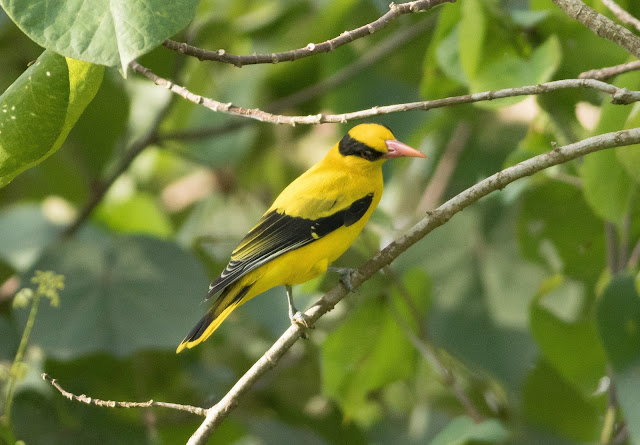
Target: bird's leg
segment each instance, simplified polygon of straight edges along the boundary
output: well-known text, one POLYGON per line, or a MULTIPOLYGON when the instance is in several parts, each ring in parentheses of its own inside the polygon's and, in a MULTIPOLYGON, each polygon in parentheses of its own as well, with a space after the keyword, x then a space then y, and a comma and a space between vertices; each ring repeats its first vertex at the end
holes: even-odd
POLYGON ((341 281, 346 288, 351 292, 353 292, 354 288, 351 282, 351 274, 355 269, 343 267, 333 267, 329 266, 327 269, 328 271, 338 273, 341 277, 341 281))
MULTIPOLYGON (((305 315, 296 309, 293 302, 292 287, 289 285, 284 285, 286 290, 288 300, 289 308, 289 316, 291 323, 299 326, 305 329, 311 328, 310 322, 305 315)), ((302 338, 308 338, 305 332, 303 332, 302 338)))

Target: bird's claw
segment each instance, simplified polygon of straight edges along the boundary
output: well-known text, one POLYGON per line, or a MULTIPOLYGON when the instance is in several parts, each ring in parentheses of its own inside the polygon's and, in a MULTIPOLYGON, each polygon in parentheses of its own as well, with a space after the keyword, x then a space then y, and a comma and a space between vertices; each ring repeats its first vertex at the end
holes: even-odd
POLYGON ((307 329, 315 329, 310 320, 308 316, 303 313, 297 310, 294 314, 290 315, 290 319, 292 324, 298 326, 304 330, 301 333, 301 338, 306 339, 310 338, 306 332, 307 329))
POLYGON ((354 269, 343 267, 328 267, 327 271, 338 273, 341 277, 341 281, 345 288, 351 292, 354 292, 354 287, 351 282, 351 275, 354 269))

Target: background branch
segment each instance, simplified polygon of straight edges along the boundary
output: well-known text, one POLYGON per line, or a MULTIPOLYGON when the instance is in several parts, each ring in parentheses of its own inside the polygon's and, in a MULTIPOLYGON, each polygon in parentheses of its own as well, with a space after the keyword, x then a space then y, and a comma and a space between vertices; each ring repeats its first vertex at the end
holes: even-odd
POLYGON ((553 0, 551 1, 565 11, 565 13, 591 30, 597 35, 613 42, 617 44, 626 50, 631 54, 640 59, 640 38, 627 29, 617 24, 608 18, 600 14, 579 0, 553 0))
POLYGON ((173 403, 161 402, 151 400, 144 402, 111 401, 107 401, 90 397, 83 394, 79 396, 64 390, 56 380, 44 372, 41 376, 43 380, 47 381, 63 395, 67 399, 90 405, 115 408, 141 408, 158 406, 191 413, 202 416, 206 415, 206 409, 198 407, 173 403))
POLYGON ((263 64, 293 61, 318 54, 332 51, 355 40, 365 37, 383 28, 403 14, 422 12, 444 3, 452 3, 456 0, 420 0, 411 2, 396 4, 392 2, 389 7, 389 11, 376 20, 353 30, 347 31, 334 38, 318 44, 310 43, 304 47, 284 52, 267 54, 237 55, 228 54, 225 50, 210 51, 187 44, 170 40, 166 40, 163 45, 172 50, 203 60, 209 60, 232 64, 238 67, 253 64, 263 64))
POLYGON ((621 7, 613 0, 601 0, 604 5, 612 11, 612 12, 621 22, 634 27, 640 32, 640 21, 625 10, 621 7))
MULTIPOLYGON (((561 147, 557 147, 547 153, 534 157, 494 174, 459 194, 431 212, 404 235, 400 237, 386 247, 351 275, 352 286, 357 287, 395 259, 406 250, 436 228, 444 224, 457 213, 492 192, 502 189, 515 180, 528 176, 552 166, 557 165, 599 150, 640 143, 640 127, 596 136, 561 147)), ((275 367, 287 350, 295 343, 302 333, 302 328, 292 324, 257 362, 248 370, 219 402, 207 411, 207 417, 189 440, 188 445, 204 444, 218 425, 226 418, 239 402, 240 398, 269 370, 275 367)), ((304 313, 312 324, 346 296, 347 290, 341 285, 337 285, 304 313)))
POLYGON ((593 79, 604 80, 617 75, 636 70, 640 70, 640 61, 633 61, 624 64, 587 71, 579 74, 578 78, 589 78, 593 79))

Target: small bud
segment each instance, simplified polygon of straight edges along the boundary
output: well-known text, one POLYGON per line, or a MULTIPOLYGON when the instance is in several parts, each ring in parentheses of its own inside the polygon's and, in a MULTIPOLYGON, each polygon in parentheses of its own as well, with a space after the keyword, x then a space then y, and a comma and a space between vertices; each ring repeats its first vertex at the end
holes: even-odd
POLYGON ((32 289, 28 288, 24 288, 15 294, 13 301, 13 308, 26 308, 33 297, 34 293, 32 289))

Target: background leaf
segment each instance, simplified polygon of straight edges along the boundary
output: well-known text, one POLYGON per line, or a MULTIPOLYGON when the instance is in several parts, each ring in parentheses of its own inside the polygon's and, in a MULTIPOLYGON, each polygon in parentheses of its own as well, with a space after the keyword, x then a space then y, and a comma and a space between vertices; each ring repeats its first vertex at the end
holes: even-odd
POLYGON ((43 304, 38 314, 38 323, 32 331, 32 341, 40 346, 52 357, 69 359, 96 352, 108 352, 118 356, 128 355, 137 350, 152 348, 169 348, 177 345, 188 331, 188 326, 197 321, 202 311, 197 302, 201 300, 207 282, 198 263, 189 255, 170 243, 147 237, 137 236, 115 238, 97 234, 91 239, 75 240, 48 251, 34 268, 41 270, 53 270, 65 276, 66 288, 61 294, 60 306, 56 309, 43 304))
POLYGON ((628 276, 620 276, 614 278, 605 289, 601 297, 597 314, 599 329, 603 344, 614 370, 614 382, 618 399, 623 410, 626 422, 633 440, 640 437, 640 384, 638 380, 640 373, 640 297, 635 288, 633 278, 628 276))

